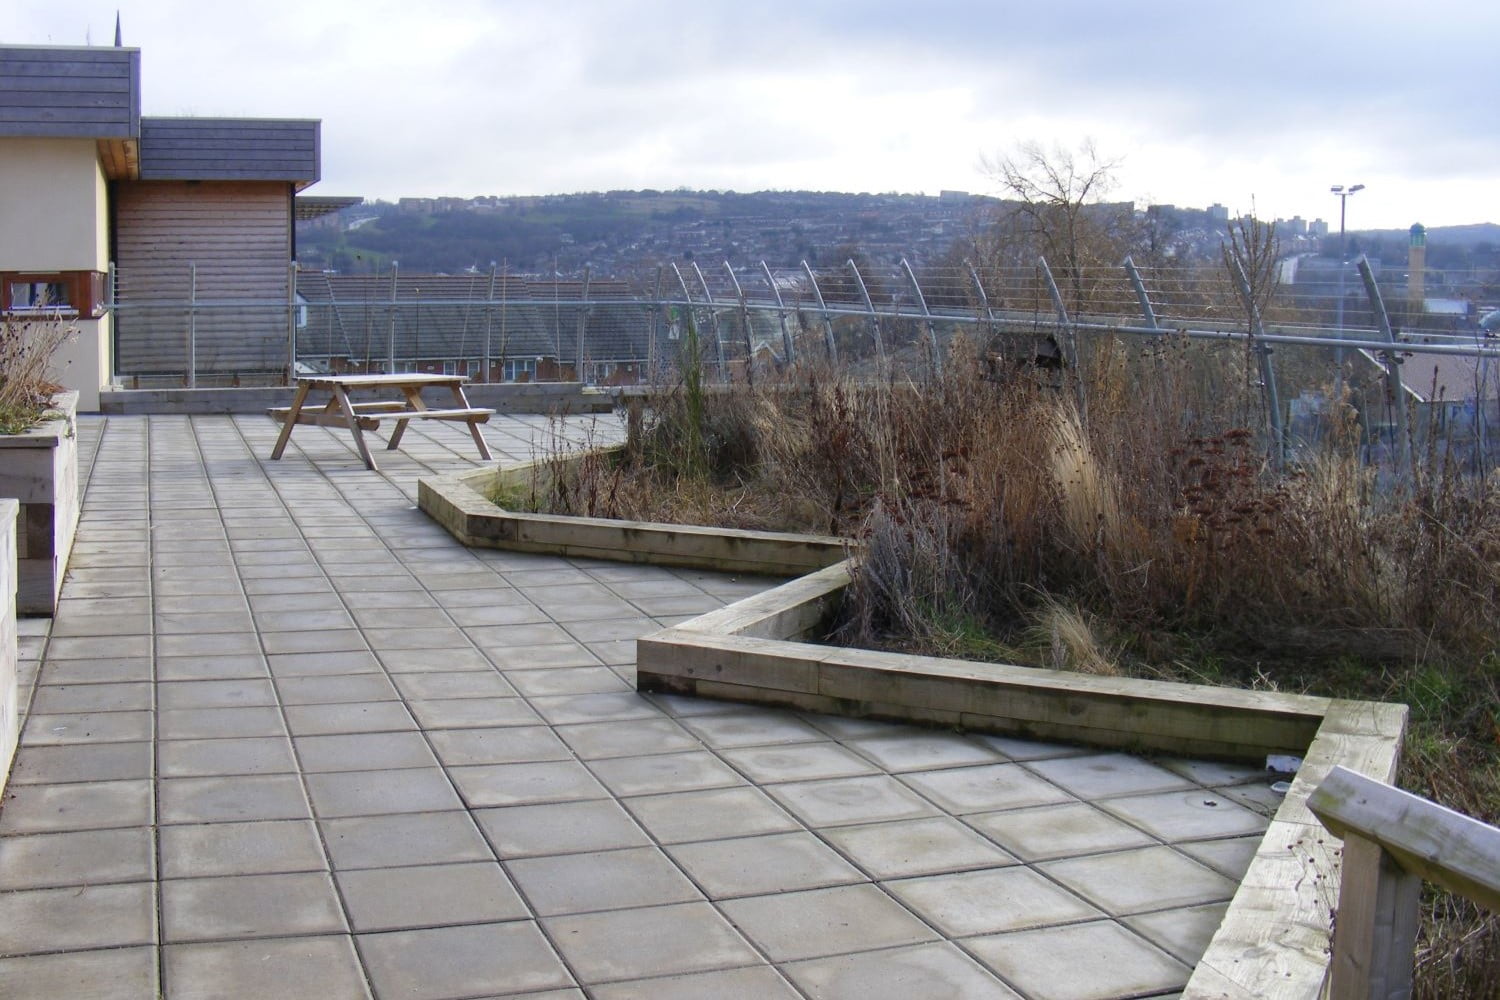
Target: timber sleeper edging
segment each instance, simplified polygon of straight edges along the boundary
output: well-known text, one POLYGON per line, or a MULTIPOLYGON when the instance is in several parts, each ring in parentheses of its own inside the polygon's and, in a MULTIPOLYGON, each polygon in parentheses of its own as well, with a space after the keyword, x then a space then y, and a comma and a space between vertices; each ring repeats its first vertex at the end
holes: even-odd
POLYGON ((1261 841, 1222 921, 1181 995, 1194 1000, 1272 998, 1316 1000, 1329 978, 1332 921, 1339 895, 1340 843, 1307 809, 1307 797, 1336 764, 1384 783, 1394 782, 1408 715, 1406 706, 969 662, 815 644, 850 581, 846 542, 796 535, 713 542, 714 537, 767 534, 498 512, 482 491, 531 481, 531 465, 421 479, 419 506, 466 545, 794 576, 789 582, 637 640, 637 689, 1149 752, 1260 761, 1270 754, 1300 755, 1304 761, 1261 841))

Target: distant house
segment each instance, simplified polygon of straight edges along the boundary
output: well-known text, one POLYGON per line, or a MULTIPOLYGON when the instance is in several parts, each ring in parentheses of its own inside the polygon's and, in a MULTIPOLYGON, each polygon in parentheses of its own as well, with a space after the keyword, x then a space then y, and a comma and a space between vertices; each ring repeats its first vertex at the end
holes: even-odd
POLYGON ((0 57, 0 175, 0 309, 17 309, 14 299, 45 285, 56 304, 77 316, 81 334, 62 359, 61 379, 81 392, 81 409, 98 409, 100 390, 117 374, 181 373, 187 353, 184 304, 191 299, 267 303, 266 307, 207 311, 194 319, 198 372, 284 372, 289 362, 288 304, 292 296, 294 194, 320 178, 319 121, 302 119, 229 119, 141 117, 140 52, 134 48, 3 46, 0 57), (106 277, 114 261, 117 309, 111 318, 106 307, 106 277))

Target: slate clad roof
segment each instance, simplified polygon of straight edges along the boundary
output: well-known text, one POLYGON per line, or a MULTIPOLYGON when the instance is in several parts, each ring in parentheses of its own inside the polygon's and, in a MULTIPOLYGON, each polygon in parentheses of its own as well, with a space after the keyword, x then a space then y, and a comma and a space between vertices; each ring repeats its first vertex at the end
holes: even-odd
POLYGON ((589 287, 589 305, 582 304, 582 282, 528 280, 517 276, 496 277, 491 301, 489 274, 447 276, 417 275, 343 275, 319 272, 298 272, 297 292, 307 304, 307 324, 299 333, 299 350, 305 355, 385 358, 394 336, 397 359, 478 359, 488 352, 492 358, 556 358, 567 364, 577 361, 580 319, 583 323, 584 361, 631 361, 648 359, 652 324, 651 307, 635 298, 624 281, 593 281, 589 287))
POLYGON ((111 139, 135 139, 140 124, 140 52, 135 48, 5 46, 0 47, 0 136, 111 139))
POLYGON ((300 187, 316 182, 320 175, 320 121, 304 119, 251 119, 148 117, 140 119, 140 180, 209 180, 294 182, 300 187))

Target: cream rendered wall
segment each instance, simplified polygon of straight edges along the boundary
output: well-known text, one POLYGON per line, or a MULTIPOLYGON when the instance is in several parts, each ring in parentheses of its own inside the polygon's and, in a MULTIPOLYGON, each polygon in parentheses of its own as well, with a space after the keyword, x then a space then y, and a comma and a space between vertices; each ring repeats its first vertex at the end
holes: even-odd
MULTIPOLYGON (((6 138, 0 141, 0 270, 108 270, 108 189, 94 139, 6 138)), ((110 319, 78 321, 79 335, 59 352, 54 377, 67 388, 80 392, 79 411, 98 411, 100 388, 111 379, 110 319)))

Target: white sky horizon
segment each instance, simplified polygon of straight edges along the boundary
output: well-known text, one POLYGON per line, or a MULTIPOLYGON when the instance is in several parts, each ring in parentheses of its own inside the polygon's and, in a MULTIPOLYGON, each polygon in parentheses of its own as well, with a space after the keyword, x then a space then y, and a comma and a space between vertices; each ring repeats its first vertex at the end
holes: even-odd
POLYGON ((622 188, 936 193, 947 188, 1000 196, 1000 186, 981 166, 1026 140, 1072 148, 1089 138, 1104 157, 1119 162, 1110 199, 1203 208, 1214 202, 1266 218, 1322 218, 1337 230, 1339 205, 1330 185, 1364 183, 1347 207, 1350 230, 1500 222, 1500 109, 1486 75, 1500 30, 1500 6, 1432 0, 1425 4, 1265 1, 1252 9, 1163 0, 1137 5, 1065 0, 1042 6, 931 0, 919 10, 909 3, 763 0, 759 6, 561 0, 549 5, 496 0, 262 2, 233 11, 191 0, 17 0, 3 44, 108 45, 119 7, 125 44, 142 49, 143 114, 321 118, 323 179, 307 193, 368 197, 566 194, 622 188))

